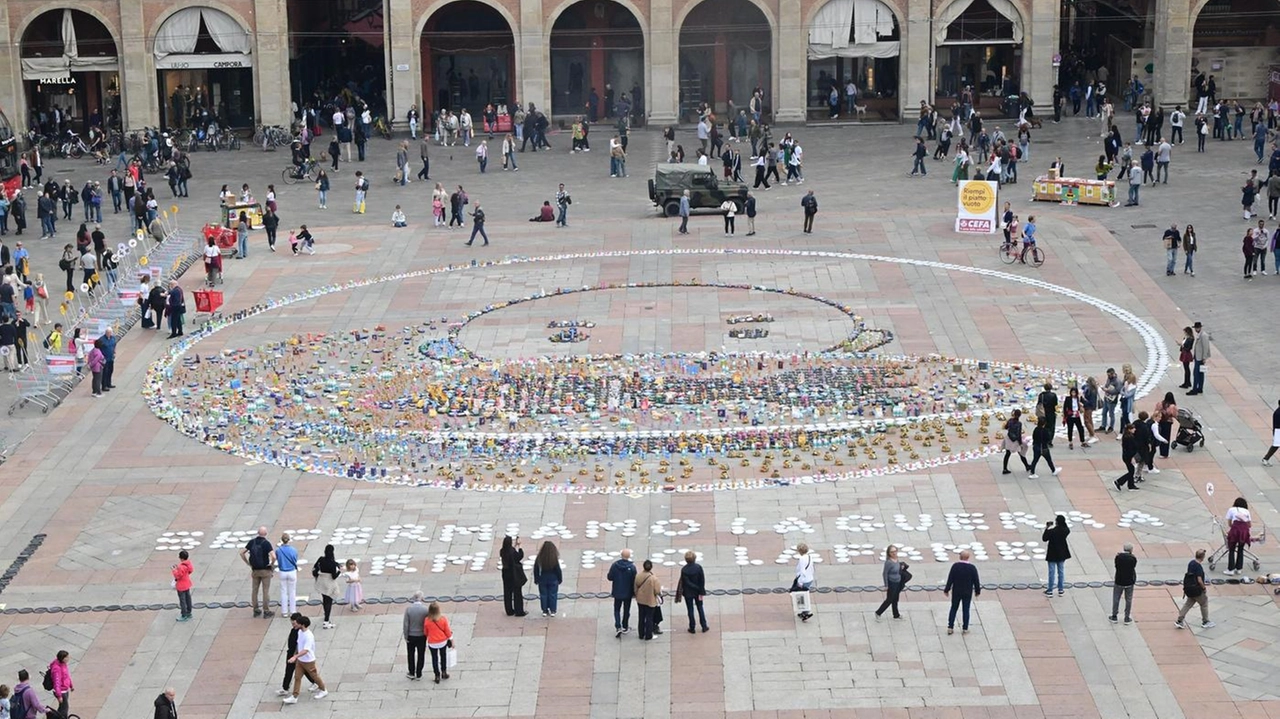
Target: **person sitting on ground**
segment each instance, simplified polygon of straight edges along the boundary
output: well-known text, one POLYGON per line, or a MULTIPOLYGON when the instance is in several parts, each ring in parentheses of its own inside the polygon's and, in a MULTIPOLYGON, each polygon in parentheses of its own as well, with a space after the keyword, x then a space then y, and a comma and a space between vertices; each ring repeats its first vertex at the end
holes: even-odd
POLYGON ((405 214, 400 205, 396 205, 395 209, 392 216, 393 227, 399 228, 403 228, 407 227, 407 222, 405 214))
POLYGON ((555 219, 554 210, 549 200, 544 202, 540 209, 538 216, 530 218, 529 222, 553 222, 555 219))

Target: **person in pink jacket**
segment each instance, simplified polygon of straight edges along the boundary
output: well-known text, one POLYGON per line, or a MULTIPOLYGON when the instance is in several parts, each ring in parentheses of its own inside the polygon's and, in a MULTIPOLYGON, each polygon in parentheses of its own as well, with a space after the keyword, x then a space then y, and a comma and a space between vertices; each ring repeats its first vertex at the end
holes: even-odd
POLYGON ((191 597, 193 566, 189 559, 189 554, 185 549, 179 552, 179 563, 172 566, 173 585, 177 593, 180 611, 180 615, 177 621, 182 622, 189 621, 192 617, 192 604, 191 597))
POLYGON ((69 652, 61 649, 57 654, 55 659, 49 666, 48 672, 52 678, 54 696, 59 700, 58 713, 65 718, 70 712, 69 695, 74 688, 67 663, 69 652))
POLYGON ((99 339, 94 341, 93 348, 88 352, 87 363, 92 376, 92 397, 101 397, 103 388, 102 385, 103 371, 106 362, 105 357, 101 349, 101 340, 99 339))

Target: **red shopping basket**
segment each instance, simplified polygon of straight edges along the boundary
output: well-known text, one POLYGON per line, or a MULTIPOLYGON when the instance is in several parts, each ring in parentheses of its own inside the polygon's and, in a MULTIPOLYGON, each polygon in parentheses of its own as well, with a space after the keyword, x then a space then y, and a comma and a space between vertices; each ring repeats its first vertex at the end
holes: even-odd
POLYGON ((196 303, 197 312, 208 313, 212 313, 222 306, 223 302, 223 292, 215 290, 195 290, 193 293, 196 303))
POLYGON ((214 223, 210 223, 205 226, 203 230, 203 235, 206 240, 210 239, 214 239, 217 247, 221 250, 225 250, 234 247, 236 243, 236 238, 235 231, 231 228, 218 225, 214 223))

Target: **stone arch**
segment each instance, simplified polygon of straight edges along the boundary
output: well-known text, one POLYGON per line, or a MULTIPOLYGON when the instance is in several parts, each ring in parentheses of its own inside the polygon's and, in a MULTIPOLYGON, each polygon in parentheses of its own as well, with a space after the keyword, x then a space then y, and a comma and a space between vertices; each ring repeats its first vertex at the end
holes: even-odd
POLYGON ((120 51, 121 39, 117 28, 113 27, 111 20, 94 7, 87 5, 74 5, 65 1, 55 1, 36 6, 14 29, 14 45, 20 46, 23 38, 30 26, 34 21, 47 13, 67 9, 77 10, 85 13, 93 17, 105 27, 116 46, 118 54, 120 51))
MULTIPOLYGON (((900 33, 905 32, 901 29, 905 26, 904 16, 905 10, 898 6, 897 0, 879 0, 891 10, 900 29, 900 33)), ((819 11, 833 0, 819 0, 811 6, 804 19, 804 24, 803 29, 807 30, 812 24, 819 11)))
MULTIPOLYGON (((607 2, 615 4, 628 12, 638 27, 642 46, 640 55, 642 66, 641 74, 642 104, 647 114, 649 88, 652 86, 652 64, 649 60, 650 44, 649 22, 632 0, 562 0, 552 10, 548 16, 544 31, 543 67, 548 68, 548 83, 556 72, 552 52, 552 43, 556 24, 568 10, 576 5, 597 2, 607 2)), ((557 105, 555 91, 549 84, 550 109, 555 110, 557 105)), ((617 93, 625 92, 630 93, 632 88, 629 86, 625 88, 614 88, 617 93)), ((600 89, 603 101, 603 88, 600 89)), ((577 113, 576 107, 572 112, 577 113)))
MULTIPOLYGON (((147 37, 148 53, 154 52, 154 40, 160 29, 171 16, 182 10, 193 7, 207 7, 221 12, 232 18, 247 32, 253 35, 255 26, 249 23, 244 16, 229 6, 217 0, 199 0, 198 4, 176 6, 164 9, 152 24, 152 28, 147 37)), ((256 36, 254 41, 256 45, 256 36)))
MULTIPOLYGON (((461 0, 436 0, 426 8, 416 22, 414 37, 421 37, 426 27, 427 22, 438 12, 448 6, 461 0)), ((498 12, 506 21, 511 29, 514 37, 519 37, 517 20, 505 6, 495 0, 471 0, 481 4, 486 5, 498 12)))
MULTIPOLYGON (((697 95, 712 101, 712 109, 718 113, 730 111, 730 101, 743 109, 747 108, 751 92, 742 84, 752 82, 737 74, 730 78, 728 65, 751 59, 738 48, 733 48, 740 53, 735 59, 729 58, 723 44, 702 42, 692 45, 686 43, 686 35, 700 33, 700 27, 689 27, 689 17, 705 5, 726 0, 692 0, 677 13, 673 27, 676 37, 677 114, 684 122, 695 119, 692 112, 697 103, 692 96, 697 95), (705 81, 690 76, 685 71, 692 65, 713 66, 713 75, 705 81), (706 54, 708 47, 714 47, 713 54, 709 59, 706 54)), ((769 41, 766 64, 763 53, 757 52, 758 70, 755 76, 765 91, 762 118, 777 110, 779 101, 780 34, 777 17, 763 0, 749 0, 748 4, 737 2, 738 7, 750 7, 763 18, 769 41), (764 73, 767 64, 767 77, 760 77, 764 73)), ((751 32, 751 27, 744 26, 736 32, 751 32)))
POLYGON ((898 45, 897 54, 889 56, 877 33, 875 41, 877 48, 868 48, 857 55, 847 55, 834 47, 818 47, 817 58, 810 52, 815 49, 811 33, 823 10, 837 0, 819 0, 810 7, 805 17, 802 31, 806 44, 806 119, 827 120, 840 118, 846 120, 890 120, 901 116, 903 110, 904 63, 906 51, 906 26, 904 13, 894 0, 876 0, 891 12, 898 45), (850 106, 844 89, 845 79, 853 79, 859 92, 855 108, 850 106), (836 87, 839 102, 833 115, 827 96, 833 82, 836 87))
MULTIPOLYGON (((522 73, 521 38, 518 20, 506 6, 496 0, 436 0, 423 10, 415 22, 415 30, 412 43, 415 94, 421 99, 418 104, 426 126, 430 126, 429 114, 440 109, 434 90, 434 83, 428 82, 432 73, 433 66, 431 57, 424 57, 422 51, 427 26, 433 18, 453 4, 460 2, 473 2, 494 11, 506 24, 511 36, 512 45, 510 63, 510 75, 507 79, 507 100, 515 99, 521 100, 519 83, 522 73)), ((479 125, 478 115, 474 120, 479 125)))

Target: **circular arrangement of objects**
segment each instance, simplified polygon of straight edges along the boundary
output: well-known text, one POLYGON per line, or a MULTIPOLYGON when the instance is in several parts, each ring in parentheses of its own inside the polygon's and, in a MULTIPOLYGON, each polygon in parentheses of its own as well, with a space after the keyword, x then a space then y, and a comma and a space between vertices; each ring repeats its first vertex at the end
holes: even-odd
MULTIPOLYGON (((362 287, 481 268, 640 255, 712 255, 750 260, 755 256, 896 262, 986 274, 1042 287, 1092 304, 1139 330, 1154 360, 1166 353, 1152 328, 1119 308, 1059 287, 998 272, 941 263, 830 252, 698 249, 565 254, 442 267, 315 288, 229 314, 180 342, 150 367, 144 394, 153 412, 185 435, 238 456, 291 468, 378 483, 487 491, 602 493, 684 492, 769 487, 848 480, 922 470, 999 452, 1001 422, 1013 408, 1029 408, 1044 381, 1062 387, 1076 379, 1061 370, 1004 362, 870 352, 893 340, 891 332, 867 327, 851 308, 817 294, 752 285, 697 282, 634 283, 558 289, 487 305, 456 321, 433 319, 395 329, 380 325, 336 333, 299 333, 260 344, 200 353, 196 344, 240 322, 301 302, 362 287), (814 352, 717 352, 593 355, 497 360, 479 356, 456 341, 466 324, 490 312, 547 297, 637 287, 709 287, 779 293, 824 303, 848 316, 853 330, 836 347, 814 352)), ((573 338, 595 324, 577 319, 550 322, 549 328, 573 338)), ((732 325, 772 322, 770 314, 728 317, 732 325)), ((1154 362, 1148 362, 1140 393, 1154 384, 1154 362)))

